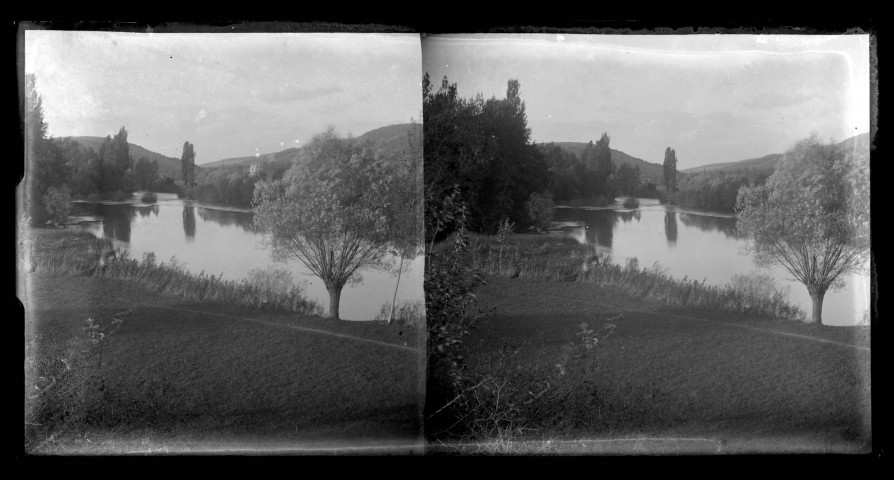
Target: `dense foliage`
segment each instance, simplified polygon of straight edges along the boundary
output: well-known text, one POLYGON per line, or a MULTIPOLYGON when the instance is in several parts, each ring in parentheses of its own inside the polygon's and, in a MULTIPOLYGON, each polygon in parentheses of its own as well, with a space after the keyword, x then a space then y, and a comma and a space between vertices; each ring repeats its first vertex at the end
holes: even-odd
POLYGON ((406 208, 407 204, 396 200, 395 186, 416 180, 407 176, 410 169, 380 155, 369 145, 338 137, 332 128, 316 136, 304 150, 310 161, 297 163, 285 173, 282 179, 261 181, 256 185, 253 202, 255 227, 269 235, 264 238, 275 259, 283 261, 297 260, 323 281, 330 295, 329 317, 338 320, 340 295, 345 284, 359 281, 360 271, 366 268, 384 268, 390 266, 386 256, 396 242, 391 221, 399 216, 393 212, 393 208, 406 208))
POLYGON ((665 152, 663 165, 664 169, 664 179, 667 191, 672 193, 676 191, 677 187, 677 180, 676 176, 677 170, 677 159, 675 151, 668 146, 665 152))
POLYGON ((827 290, 843 286, 841 275, 861 267, 868 253, 869 241, 869 158, 845 150, 841 145, 823 144, 814 135, 797 143, 790 149, 766 184, 740 190, 736 206, 739 230, 752 241, 755 261, 760 265, 779 264, 806 286, 813 301, 812 323, 820 324, 823 298, 827 290))
POLYGON ((687 207, 733 213, 735 208, 738 192, 744 186, 756 186, 765 183, 771 173, 764 171, 754 170, 752 171, 724 172, 707 172, 683 176, 679 181, 677 192, 668 196, 670 202, 687 207))
MULTIPOLYGON (((427 73, 423 79, 424 113, 425 176, 426 190, 439 199, 447 198, 455 184, 459 185, 463 199, 469 210, 468 227, 473 231, 493 232, 503 218, 508 218, 521 227, 532 225, 525 206, 532 193, 544 191, 548 185, 548 169, 537 149, 531 142, 524 104, 519 95, 520 85, 517 80, 509 80, 505 99, 484 99, 481 95, 468 99, 459 97, 456 84, 450 84, 445 76, 439 90, 433 91, 427 73)), ((448 232, 455 227, 444 225, 441 231, 448 232)))

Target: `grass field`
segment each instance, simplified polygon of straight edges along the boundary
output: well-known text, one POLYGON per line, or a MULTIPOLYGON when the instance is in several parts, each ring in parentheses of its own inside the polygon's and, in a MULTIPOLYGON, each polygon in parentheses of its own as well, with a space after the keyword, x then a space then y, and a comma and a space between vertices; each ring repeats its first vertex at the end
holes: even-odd
POLYGON ((607 319, 621 313, 613 333, 600 342, 596 350, 595 388, 566 397, 550 414, 538 420, 538 429, 516 439, 511 453, 725 453, 768 452, 867 452, 871 447, 870 360, 868 327, 820 327, 689 308, 672 308, 629 295, 620 289, 586 283, 517 279, 488 276, 489 282, 477 294, 483 308, 495 308, 496 316, 481 323, 477 333, 468 341, 471 369, 486 369, 488 360, 508 343, 519 346, 519 354, 512 360, 523 368, 558 364, 563 346, 573 339, 583 322, 598 330, 607 319))
POLYGON ((266 311, 217 303, 190 302, 173 295, 153 292, 144 286, 118 279, 47 274, 38 271, 19 274, 19 295, 26 309, 25 338, 34 342, 32 354, 40 365, 74 355, 75 341, 84 335, 84 320, 131 310, 120 329, 109 337, 97 375, 101 386, 80 401, 78 420, 66 421, 56 436, 41 444, 38 453, 107 453, 239 451, 333 453, 421 453, 421 410, 423 402, 424 350, 419 349, 420 338, 417 329, 374 322, 336 322, 316 317, 266 311))

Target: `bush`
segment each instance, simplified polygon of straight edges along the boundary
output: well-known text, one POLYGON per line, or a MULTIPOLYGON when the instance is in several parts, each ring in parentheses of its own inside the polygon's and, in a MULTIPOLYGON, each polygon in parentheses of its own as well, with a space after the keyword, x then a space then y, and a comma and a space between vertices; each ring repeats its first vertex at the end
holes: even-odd
POLYGON ((68 187, 64 185, 60 188, 50 186, 43 198, 44 206, 48 215, 49 220, 57 224, 61 225, 65 223, 71 210, 71 196, 68 187))
POLYGON ((541 230, 545 230, 549 228, 553 217, 554 204, 552 194, 548 193, 542 194, 534 192, 530 195, 530 199, 525 204, 528 215, 532 222, 534 228, 541 230))
POLYGON ((95 193, 91 193, 86 197, 87 201, 92 202, 97 202, 101 201, 101 196, 97 193, 93 192, 95 193))
POLYGON ((25 336, 25 451, 30 452, 39 450, 67 431, 82 431, 86 425, 111 426, 121 422, 109 418, 107 401, 109 397, 105 389, 105 380, 101 373, 103 355, 110 337, 116 332, 133 310, 125 310, 105 319, 101 310, 98 319, 88 318, 84 323, 82 336, 74 338, 67 350, 59 352, 47 352, 39 348, 35 336, 25 336))
POLYGON ((637 198, 635 197, 627 197, 623 202, 623 207, 625 208, 632 209, 639 208, 640 204, 637 198))
POLYGON ((153 203, 157 202, 158 198, 156 194, 153 192, 144 192, 141 197, 141 201, 144 203, 153 203))

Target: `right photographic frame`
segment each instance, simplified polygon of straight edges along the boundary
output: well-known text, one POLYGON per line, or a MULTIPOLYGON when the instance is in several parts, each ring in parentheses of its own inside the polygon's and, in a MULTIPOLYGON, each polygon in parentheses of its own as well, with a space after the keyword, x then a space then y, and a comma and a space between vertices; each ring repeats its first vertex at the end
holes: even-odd
POLYGON ((875 310, 874 275, 870 228, 870 156, 875 136, 875 40, 870 34, 806 35, 785 32, 774 34, 674 35, 545 34, 442 34, 422 37, 425 216, 425 295, 429 329, 425 432, 431 453, 562 454, 868 453, 873 451, 870 330, 875 310))

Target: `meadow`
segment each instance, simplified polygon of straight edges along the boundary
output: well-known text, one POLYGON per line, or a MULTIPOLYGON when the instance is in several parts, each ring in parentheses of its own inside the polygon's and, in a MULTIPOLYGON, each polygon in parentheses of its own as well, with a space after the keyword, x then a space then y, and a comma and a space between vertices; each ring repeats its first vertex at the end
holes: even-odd
POLYGON ((19 273, 19 296, 25 307, 26 387, 26 449, 38 454, 85 453, 214 452, 225 451, 311 453, 420 453, 424 357, 418 328, 398 323, 330 321, 308 313, 296 313, 302 303, 260 302, 248 286, 186 274, 178 269, 120 258, 107 262, 104 269, 88 265, 90 247, 97 247, 97 239, 58 230, 35 231, 33 263, 19 273))
POLYGON ((592 253, 572 244, 538 235, 511 235, 505 238, 470 236, 475 266, 485 273, 486 283, 474 293, 478 315, 472 332, 463 340, 466 383, 456 403, 475 413, 444 410, 425 418, 434 428, 428 431, 433 451, 496 454, 587 454, 820 453, 865 453, 871 449, 870 335, 868 327, 828 327, 809 325, 775 313, 792 311, 784 301, 743 284, 714 287, 675 279, 654 270, 616 266, 605 260, 585 266, 592 253))

